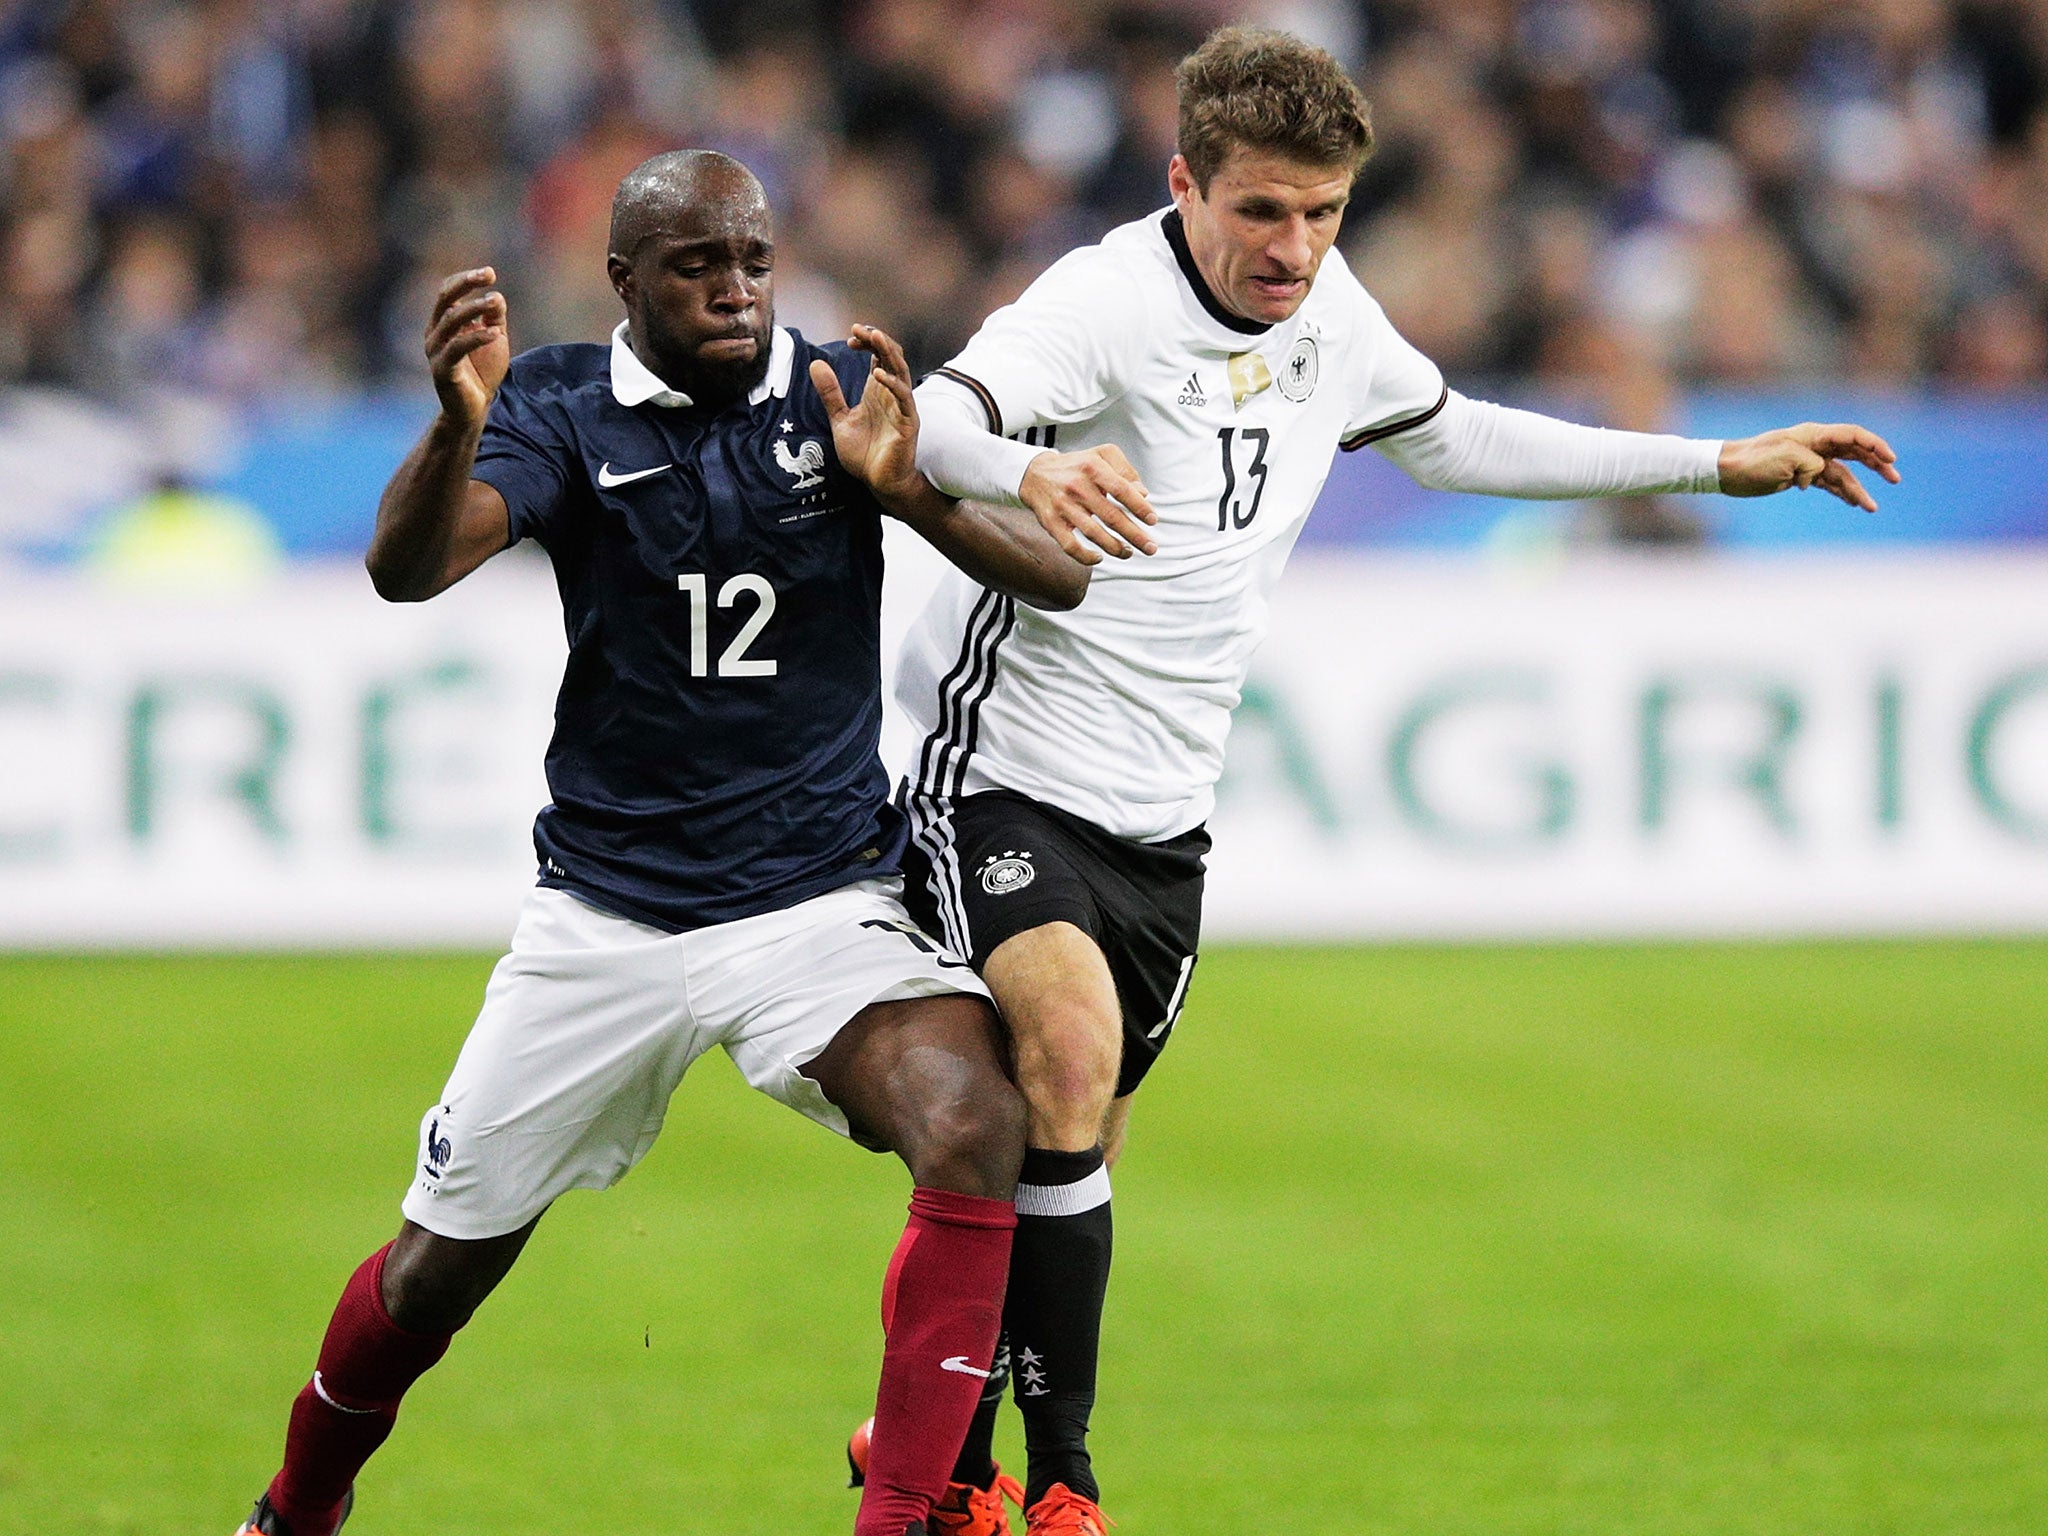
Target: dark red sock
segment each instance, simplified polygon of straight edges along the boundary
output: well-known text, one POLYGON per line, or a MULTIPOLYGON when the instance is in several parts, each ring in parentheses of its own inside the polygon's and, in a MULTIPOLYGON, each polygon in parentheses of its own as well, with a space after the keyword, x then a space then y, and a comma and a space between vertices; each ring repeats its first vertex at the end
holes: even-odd
POLYGON ((286 1519, 294 1536, 330 1536, 345 1496, 361 1467, 391 1432, 404 1391, 447 1351, 451 1335, 419 1335, 399 1329, 392 1321, 381 1298, 381 1277, 388 1245, 367 1259, 350 1278, 327 1329, 314 1377, 296 1398, 290 1417, 284 1465, 268 1489, 271 1505, 286 1519))
POLYGON ((1014 1203, 920 1187, 913 1192, 908 1223, 890 1264, 883 1288, 883 1323, 887 1334, 870 1457, 854 1536, 903 1536, 908 1525, 926 1520, 934 1501, 943 1493, 994 1359, 1015 1220, 1014 1203))

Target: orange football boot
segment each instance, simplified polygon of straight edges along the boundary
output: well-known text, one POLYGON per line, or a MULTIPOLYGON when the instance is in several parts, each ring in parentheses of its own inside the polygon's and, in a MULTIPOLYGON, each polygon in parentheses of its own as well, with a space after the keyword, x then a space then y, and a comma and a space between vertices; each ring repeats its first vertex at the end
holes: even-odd
POLYGON ((1010 1525, 1005 1500, 1022 1508, 1024 1489, 1016 1480, 1002 1474, 999 1469, 993 1484, 987 1491, 968 1484, 950 1483, 945 1493, 931 1511, 928 1523, 930 1536, 1010 1536, 1010 1525))
MULTIPOLYGON (((951 1483, 930 1513, 927 1536, 1011 1536, 1005 1501, 1023 1507, 1024 1488, 1014 1479, 1004 1475, 998 1470, 991 1488, 984 1490, 969 1484, 951 1483)), ((864 1486, 874 1423, 872 1417, 857 1427, 847 1446, 851 1488, 864 1486)))
POLYGON ((1063 1483, 1055 1483, 1041 1499, 1026 1511, 1027 1536, 1103 1536, 1112 1523, 1096 1503, 1075 1493, 1063 1483))

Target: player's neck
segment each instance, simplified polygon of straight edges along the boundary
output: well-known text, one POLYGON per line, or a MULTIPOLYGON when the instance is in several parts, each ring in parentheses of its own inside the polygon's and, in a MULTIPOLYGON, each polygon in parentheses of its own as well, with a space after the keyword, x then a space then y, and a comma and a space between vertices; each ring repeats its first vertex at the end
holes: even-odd
POLYGON ((1250 319, 1227 307, 1202 269, 1188 238, 1188 233, 1179 208, 1167 212, 1162 221, 1162 229, 1184 277, 1209 316, 1231 330, 1249 336, 1264 334, 1272 328, 1269 323, 1250 319))

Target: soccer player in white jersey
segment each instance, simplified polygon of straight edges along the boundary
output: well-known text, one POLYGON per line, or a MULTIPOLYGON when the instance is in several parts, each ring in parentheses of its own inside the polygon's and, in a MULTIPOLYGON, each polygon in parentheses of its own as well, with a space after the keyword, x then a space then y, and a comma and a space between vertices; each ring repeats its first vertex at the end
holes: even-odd
MULTIPOLYGON (((1078 554, 1097 563, 1088 597, 1072 612, 1034 612, 950 572, 905 647, 897 695, 924 735, 905 789, 923 915, 984 974, 1011 1031, 1030 1129, 1004 1323, 1031 1460, 1024 1501, 1031 1536, 1098 1536, 1105 1522, 1085 1443, 1111 1237, 1107 1167, 1118 1154, 1132 1093, 1169 1038, 1195 963, 1206 831, 1229 723, 1281 569, 1338 450, 1373 446, 1428 486, 1535 498, 1716 491, 1744 497, 1815 484, 1868 511, 1851 460, 1897 481, 1891 449, 1861 427, 1802 425, 1727 444, 1591 429, 1464 398, 1397 333, 1333 248, 1352 183, 1372 145, 1367 104, 1332 57, 1281 33, 1219 30, 1179 67, 1179 150, 1168 167, 1173 206, 1060 259, 916 392, 924 422, 918 465, 946 493, 1029 505, 1078 554)), ((988 1437, 1000 1391, 987 1397, 933 1530, 981 1535, 1004 1528, 988 1437)))

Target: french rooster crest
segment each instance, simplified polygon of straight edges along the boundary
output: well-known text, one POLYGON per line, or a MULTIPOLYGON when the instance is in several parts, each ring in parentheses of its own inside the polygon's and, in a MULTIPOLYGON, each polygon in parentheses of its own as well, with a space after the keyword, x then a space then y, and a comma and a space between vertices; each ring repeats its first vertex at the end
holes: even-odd
POLYGON ((773 443, 774 457, 779 468, 795 477, 792 489, 802 491, 822 484, 825 455, 822 443, 816 439, 806 439, 796 451, 792 452, 785 441, 778 438, 773 443))

